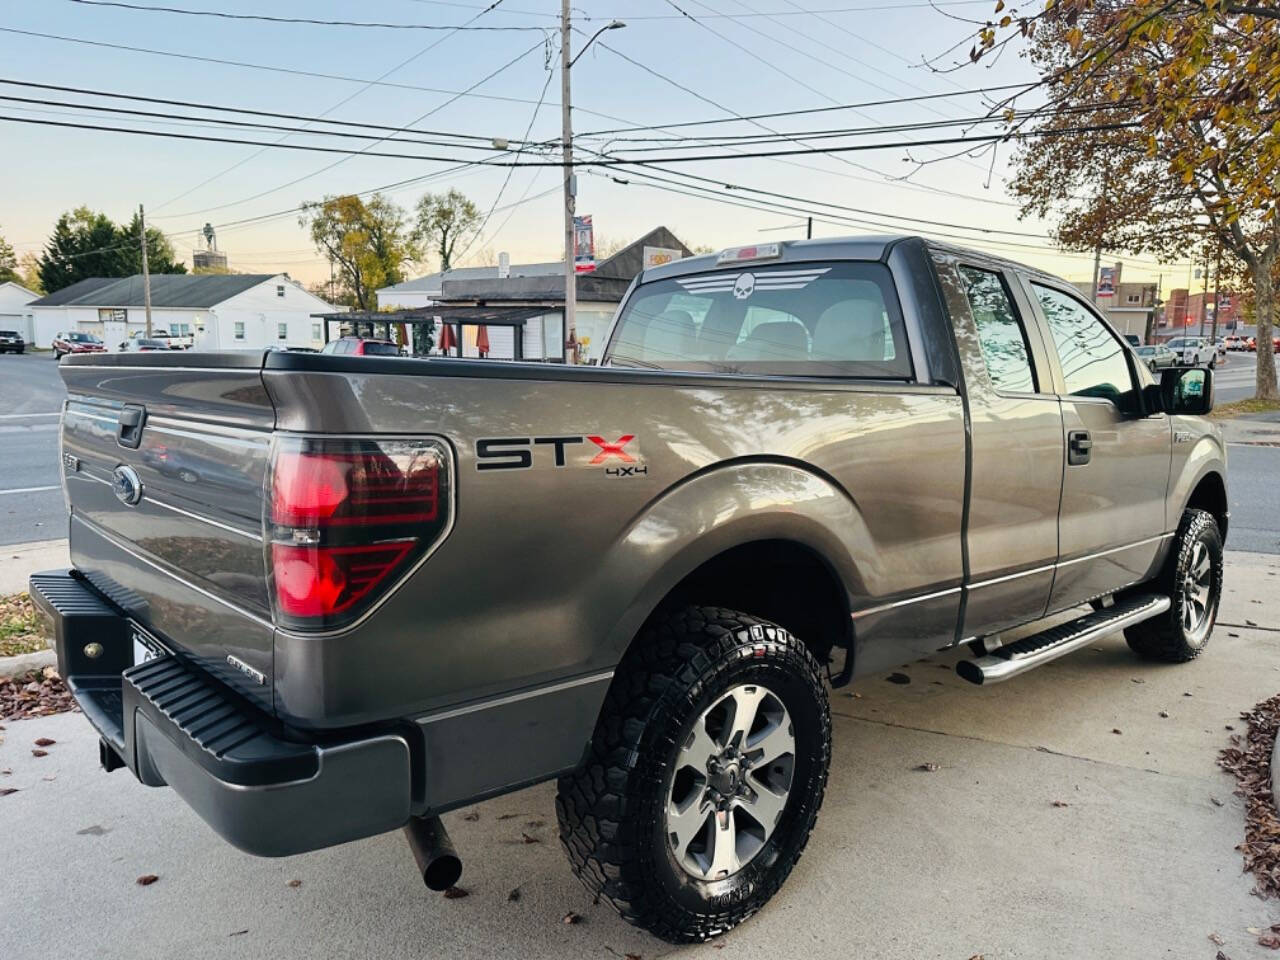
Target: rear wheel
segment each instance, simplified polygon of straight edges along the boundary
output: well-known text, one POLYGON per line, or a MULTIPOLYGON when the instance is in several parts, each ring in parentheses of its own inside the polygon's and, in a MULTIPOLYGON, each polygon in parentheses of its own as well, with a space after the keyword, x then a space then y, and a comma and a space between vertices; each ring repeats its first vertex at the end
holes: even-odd
POLYGON ((1159 591, 1171 597, 1171 608, 1167 613, 1125 629, 1125 637, 1130 647, 1144 658, 1166 662, 1186 662, 1198 656, 1207 644, 1215 622, 1221 596, 1223 575, 1223 550, 1220 532, 1214 517, 1204 510, 1188 509, 1184 513, 1171 553, 1164 570, 1156 583, 1159 591))
POLYGON ((830 755, 830 715, 821 669, 804 645, 778 626, 735 611, 692 606, 653 621, 615 672, 584 766, 559 781, 557 808, 562 842, 576 874, 591 892, 606 899, 625 919, 671 942, 700 942, 727 931, 759 910, 778 890, 801 855, 822 801, 830 755))

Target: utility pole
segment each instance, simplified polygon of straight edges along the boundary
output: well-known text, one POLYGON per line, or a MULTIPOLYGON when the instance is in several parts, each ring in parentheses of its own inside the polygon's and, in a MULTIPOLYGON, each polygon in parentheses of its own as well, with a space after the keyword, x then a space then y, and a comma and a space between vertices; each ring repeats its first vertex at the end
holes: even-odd
POLYGON ((807 225, 806 238, 811 240, 812 236, 813 222, 813 217, 807 217, 807 225))
POLYGON ((576 288, 575 237, 576 179, 573 166, 570 69, 572 65, 570 46, 571 37, 570 0, 562 0, 561 20, 562 110, 562 138, 565 251, 565 289, 562 351, 565 363, 570 364, 576 362, 576 288))
POLYGON ((145 312, 145 337, 151 338, 152 332, 151 294, 149 272, 145 217, 143 205, 139 204, 139 212, 141 247, 141 254, 145 312))
POLYGON ((1221 243, 1219 243, 1215 260, 1214 305, 1214 313, 1212 327, 1212 339, 1216 342, 1218 334, 1219 318, 1220 279, 1221 259, 1221 243))
POLYGON ((1100 235, 1098 241, 1095 247, 1095 252, 1093 268, 1092 299, 1093 304, 1097 307, 1100 272, 1100 263, 1102 252, 1102 246, 1100 235))
POLYGON ((1203 338, 1205 331, 1205 324, 1207 309, 1207 297, 1209 282, 1209 258, 1207 249, 1205 255, 1202 291, 1202 296, 1199 314, 1199 336, 1203 338))

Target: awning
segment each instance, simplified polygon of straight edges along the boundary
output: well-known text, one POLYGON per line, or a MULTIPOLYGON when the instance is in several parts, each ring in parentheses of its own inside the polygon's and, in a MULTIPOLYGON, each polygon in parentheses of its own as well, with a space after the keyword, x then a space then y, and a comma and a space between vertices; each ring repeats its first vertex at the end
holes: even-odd
POLYGON ((555 312, 554 308, 534 307, 503 308, 478 306, 468 307, 438 305, 440 306, 425 308, 422 313, 443 323, 467 325, 508 326, 514 327, 522 326, 531 318, 551 312, 555 312))

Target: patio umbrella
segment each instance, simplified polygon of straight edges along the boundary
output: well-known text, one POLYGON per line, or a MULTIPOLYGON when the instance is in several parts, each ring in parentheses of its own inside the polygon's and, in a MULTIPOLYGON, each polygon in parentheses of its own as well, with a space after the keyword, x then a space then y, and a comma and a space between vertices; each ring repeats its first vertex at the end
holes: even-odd
POLYGON ((490 344, 486 326, 482 324, 477 327, 476 342, 477 350, 481 358, 485 358, 490 350, 490 344))
POLYGON ((442 353, 446 354, 458 345, 451 324, 444 323, 442 327, 439 343, 439 347, 442 353))

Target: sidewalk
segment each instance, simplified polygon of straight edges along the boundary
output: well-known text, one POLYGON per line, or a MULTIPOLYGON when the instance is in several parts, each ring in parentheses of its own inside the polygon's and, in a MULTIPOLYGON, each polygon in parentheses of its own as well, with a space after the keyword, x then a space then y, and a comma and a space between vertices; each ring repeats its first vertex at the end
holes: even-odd
POLYGON ((68 544, 65 539, 60 539, 5 546, 0 546, 0 596, 26 591, 29 576, 33 573, 51 569, 70 567, 68 544))
POLYGON ((1223 431, 1224 442, 1229 443, 1274 446, 1280 446, 1280 412, 1245 415, 1225 420, 1218 421, 1223 431))

